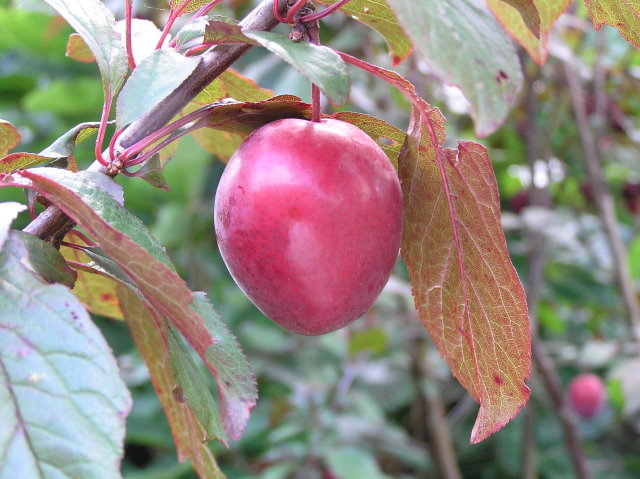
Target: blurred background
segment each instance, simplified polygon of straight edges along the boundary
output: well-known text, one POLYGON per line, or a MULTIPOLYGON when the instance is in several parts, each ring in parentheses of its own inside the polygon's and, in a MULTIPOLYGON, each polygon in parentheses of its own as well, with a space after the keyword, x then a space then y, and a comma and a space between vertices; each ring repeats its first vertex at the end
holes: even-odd
MULTIPOLYGON (((143 220, 170 255, 191 289, 206 291, 242 345, 258 377, 260 397, 244 437, 227 449, 213 444, 220 465, 231 479, 360 479, 448 477, 481 478, 577 478, 567 447, 566 425, 553 392, 565 395, 568 383, 580 373, 596 373, 605 384, 606 402, 592 417, 571 416, 594 478, 640 478, 640 362, 626 301, 618 286, 619 258, 613 255, 598 207, 600 191, 584 167, 589 155, 597 155, 615 211, 614 226, 627 253, 635 295, 640 283, 640 53, 608 26, 596 33, 580 1, 559 19, 551 34, 549 59, 542 68, 521 54, 527 82, 507 122, 491 137, 476 139, 465 100, 457 89, 443 85, 423 63, 412 58, 393 68, 383 41, 375 32, 337 13, 322 25, 322 42, 407 76, 429 103, 440 108, 447 118, 448 143, 454 147, 456 139, 478 140, 489 148, 502 198, 503 222, 513 261, 528 292, 539 352, 561 388, 549 388, 549 376, 535 370, 528 382, 533 394, 525 409, 505 428, 481 444, 470 446, 469 437, 479 407, 452 377, 415 314, 406 270, 400 262, 374 308, 348 328, 322 337, 307 338, 291 334, 270 322, 248 301, 229 276, 216 248, 212 219, 213 197, 225 163, 190 138, 184 139, 164 172, 172 191, 163 192, 138 179, 118 177, 125 190, 126 206, 143 220), (448 429, 459 474, 438 472, 438 426, 448 429), (591 152, 585 138, 584 124, 592 132, 591 152)), ((0 117, 19 127, 23 141, 14 151, 38 152, 77 123, 99 120, 102 103, 101 82, 95 65, 76 62, 63 55, 71 29, 38 0, 10 2, 0 0, 0 117)), ((128 479, 183 479, 195 477, 188 464, 178 464, 170 431, 141 359, 123 321, 94 317, 115 353, 135 403, 128 420, 123 474, 128 479)), ((368 74, 352 69, 352 101, 343 108, 375 115, 402 129, 407 129, 410 105, 400 94, 368 74)), ((294 94, 309 102, 311 89, 305 79, 276 58, 255 47, 233 67, 278 94, 294 94)), ((135 15, 162 25, 169 11, 164 1, 135 2, 135 15)), ((240 19, 255 2, 228 1, 215 12, 240 19)), ((92 140, 79 145, 75 158, 81 169, 92 162, 92 140)), ((25 201, 22 190, 1 189, 0 201, 25 201)), ((104 1, 119 19, 124 15, 122 1, 104 1)), ((29 219, 22 215, 15 227, 23 227, 29 219)), ((207 373, 202 379, 216 385, 207 373)))

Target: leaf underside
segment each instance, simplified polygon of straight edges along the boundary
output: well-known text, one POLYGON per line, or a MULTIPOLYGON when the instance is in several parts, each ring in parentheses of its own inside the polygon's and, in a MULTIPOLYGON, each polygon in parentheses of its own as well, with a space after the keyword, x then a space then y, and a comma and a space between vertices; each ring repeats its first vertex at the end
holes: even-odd
POLYGON ((640 3, 636 0, 585 0, 589 15, 596 29, 600 30, 603 24, 609 25, 618 29, 623 38, 635 47, 640 49, 640 3))

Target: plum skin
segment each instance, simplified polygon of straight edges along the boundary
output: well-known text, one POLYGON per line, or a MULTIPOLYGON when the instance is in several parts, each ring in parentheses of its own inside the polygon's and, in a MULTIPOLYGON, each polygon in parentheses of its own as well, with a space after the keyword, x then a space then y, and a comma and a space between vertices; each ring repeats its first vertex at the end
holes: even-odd
POLYGON ((601 410, 604 405, 606 397, 605 387, 601 378, 594 374, 587 373, 576 376, 569 385, 568 390, 569 403, 572 409, 579 415, 584 418, 592 418, 601 410))
POLYGON ((398 177, 386 155, 370 137, 353 125, 334 119, 323 119, 320 123, 297 119, 283 119, 265 125, 249 136, 234 154, 225 169, 217 189, 214 208, 215 229, 220 252, 232 276, 242 290, 265 315, 288 330, 304 335, 320 335, 342 328, 364 314, 371 306, 388 280, 399 251, 402 228, 402 195, 398 177))

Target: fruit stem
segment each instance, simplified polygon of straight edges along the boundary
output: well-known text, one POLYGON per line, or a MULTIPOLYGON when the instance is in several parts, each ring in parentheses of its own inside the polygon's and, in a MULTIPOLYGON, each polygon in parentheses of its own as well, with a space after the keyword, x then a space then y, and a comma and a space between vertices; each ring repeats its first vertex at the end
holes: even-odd
POLYGON ((105 134, 112 101, 113 97, 111 92, 108 92, 105 96, 105 100, 103 104, 102 113, 95 146, 95 150, 94 150, 96 159, 99 163, 105 167, 109 165, 109 161, 105 160, 102 154, 102 146, 105 134))
MULTIPOLYGON (((320 90, 318 86, 314 83, 312 83, 312 122, 320 122, 321 113, 320 90)), ((310 26, 307 26, 307 30, 309 34, 310 42, 316 45, 320 45, 319 32, 319 24, 316 22, 310 26)))
POLYGON ((187 7, 191 0, 186 0, 175 10, 171 9, 169 17, 158 42, 155 49, 157 50, 161 48, 169 32, 177 18, 178 18, 186 7, 187 7))
POLYGON ((319 12, 311 14, 301 18, 301 21, 304 22, 316 21, 321 19, 327 16, 347 3, 352 0, 341 0, 319 12))
POLYGON ((132 0, 125 0, 125 39, 128 62, 128 64, 131 70, 135 70, 136 66, 132 48, 132 0))

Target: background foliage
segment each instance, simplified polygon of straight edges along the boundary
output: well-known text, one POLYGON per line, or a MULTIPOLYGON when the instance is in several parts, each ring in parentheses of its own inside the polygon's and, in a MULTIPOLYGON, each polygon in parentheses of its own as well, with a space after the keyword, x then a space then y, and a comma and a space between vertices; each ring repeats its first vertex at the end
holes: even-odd
MULTIPOLYGON (((523 414, 487 441, 471 447, 467 441, 478 407, 454 380, 415 317, 406 271, 399 263, 387 288, 371 311, 351 327, 316 339, 291 335, 263 317, 232 282, 216 249, 212 216, 213 195, 224 164, 187 136, 164 172, 172 191, 163 192, 135 179, 117 178, 124 188, 127 207, 148 225, 192 290, 206 291, 245 350, 258 379, 260 397, 243 438, 228 449, 212 445, 221 468, 232 478, 341 478, 358 479, 431 477, 435 470, 427 426, 429 411, 438 400, 443 403, 462 474, 464 478, 523 477, 523 451, 535 451, 534 470, 543 478, 567 478, 573 474, 556 414, 540 377, 534 374, 529 382, 533 395, 523 414)), ((564 384, 580 371, 595 371, 607 380, 609 399, 605 410, 592 421, 581 421, 578 428, 596 477, 632 478, 640 476, 640 368, 615 278, 615 268, 589 188, 567 74, 585 84, 579 92, 586 106, 589 122, 598 133, 605 174, 615 200, 620 231, 630 250, 629 260, 637 291, 640 278, 639 197, 622 194, 628 184, 640 183, 640 54, 609 26, 595 33, 583 3, 570 6, 549 34, 549 60, 540 68, 521 50, 525 87, 504 125, 482 141, 491 153, 503 203, 503 220, 513 261, 527 287, 531 287, 531 257, 544 257, 536 317, 542 344, 554 361, 564 384), (532 206, 532 184, 543 197, 542 206, 532 206)), ((93 64, 83 64, 63 56, 71 29, 37 0, 0 5, 0 117, 17 125, 23 137, 18 151, 41 151, 66 130, 83 121, 98 121, 102 105, 102 84, 93 64)), ((127 479, 196 477, 188 464, 178 464, 169 428, 143 362, 124 322, 97 315, 93 317, 116 356, 124 379, 133 396, 133 409, 128 418, 123 474, 127 479)), ((383 40, 372 31, 336 13, 322 25, 323 42, 383 67, 396 69, 416 84, 419 94, 446 113, 448 138, 476 138, 469 108, 455 88, 442 85, 437 67, 412 59, 393 67, 383 40)), ((343 108, 375 115, 406 131, 410 107, 397 92, 366 74, 353 70, 350 103, 343 108)), ((277 94, 293 94, 309 101, 308 81, 273 56, 254 48, 233 67, 277 94)), ((145 6, 136 5, 137 15, 161 24, 167 13, 165 2, 148 0, 145 6)), ((219 13, 240 19, 253 2, 233 1, 220 6, 219 13)), ((74 157, 82 170, 92 159, 92 141, 79 145, 74 157)), ((1 189, 0 200, 24 201, 21 190, 1 189)), ((122 2, 104 2, 122 18, 122 2)), ((25 226, 29 216, 23 212, 13 227, 25 226)))

